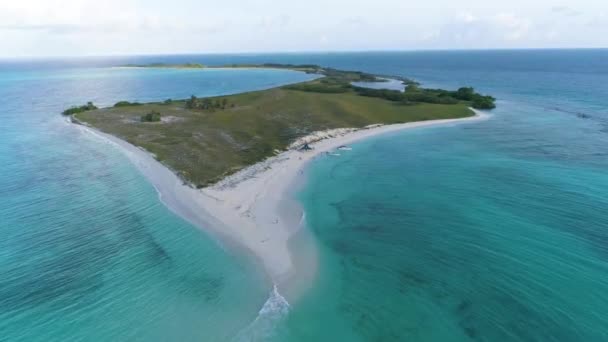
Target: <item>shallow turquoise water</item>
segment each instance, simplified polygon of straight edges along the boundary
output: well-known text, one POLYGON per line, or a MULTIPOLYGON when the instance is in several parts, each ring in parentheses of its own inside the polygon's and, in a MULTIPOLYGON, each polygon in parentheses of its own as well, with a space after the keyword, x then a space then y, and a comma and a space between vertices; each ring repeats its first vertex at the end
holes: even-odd
POLYGON ((255 319, 269 295, 270 285, 264 275, 242 256, 231 250, 226 250, 215 241, 174 215, 160 203, 156 191, 131 165, 118 149, 66 122, 59 114, 66 106, 92 100, 101 105, 108 105, 122 99, 145 101, 187 97, 191 94, 206 95, 259 89, 310 78, 299 73, 257 70, 240 72, 216 70, 202 72, 163 70, 133 70, 98 68, 45 70, 33 65, 34 70, 0 72, 0 162, 2 166, 0 180, 0 341, 127 341, 228 340, 255 319))
MULTIPOLYGON (((234 335, 245 340, 310 341, 608 341, 608 217, 606 213, 608 186, 608 50, 509 51, 125 57, 101 59, 0 62, 0 233, 0 331, 6 341, 125 340, 230 340, 234 335), (98 68, 102 66, 161 61, 215 64, 275 62, 310 63, 413 77, 434 88, 470 85, 499 97, 499 107, 488 121, 455 126, 419 129, 363 141, 337 157, 319 158, 308 171, 309 181, 300 195, 311 234, 319 249, 318 277, 310 290, 288 308, 265 305, 272 287, 247 259, 223 247, 170 213, 158 200, 155 191, 118 151, 65 124, 57 115, 65 106, 91 100, 104 106, 123 99, 142 101, 228 93, 259 89, 302 79, 306 75, 258 70, 234 73, 219 70, 203 75, 187 70, 134 70, 98 68)), ((295 249, 303 242, 295 239, 295 249)))
POLYGON ((311 291, 293 307, 286 330, 277 340, 454 341, 608 341, 608 165, 606 121, 608 117, 608 63, 597 73, 571 67, 568 53, 555 67, 541 65, 531 70, 509 70, 498 62, 493 69, 468 66, 437 66, 438 70, 417 76, 429 85, 448 86, 463 80, 499 96, 499 107, 488 121, 449 127, 430 128, 398 133, 355 144, 352 151, 340 151, 341 157, 324 157, 311 167, 308 186, 300 195, 306 209, 308 223, 321 246, 319 279, 311 291))

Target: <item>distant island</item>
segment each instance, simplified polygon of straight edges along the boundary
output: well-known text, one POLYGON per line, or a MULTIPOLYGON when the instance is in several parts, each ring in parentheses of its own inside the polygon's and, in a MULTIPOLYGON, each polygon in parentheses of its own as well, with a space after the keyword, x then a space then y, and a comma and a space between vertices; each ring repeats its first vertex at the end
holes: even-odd
MULTIPOLYGON (((352 85, 356 82, 382 82, 387 77, 356 71, 347 71, 313 65, 264 64, 260 65, 234 65, 229 67, 281 68, 317 74, 319 79, 266 90, 219 97, 182 99, 148 103, 121 101, 109 108, 98 109, 91 103, 65 110, 64 115, 72 115, 75 122, 86 124, 127 141, 154 154, 155 158, 174 170, 185 181, 199 188, 211 185, 231 174, 290 148, 296 140, 319 131, 343 128, 364 128, 369 125, 382 124, 388 125, 407 122, 471 117, 475 113, 468 108, 490 109, 495 107, 494 98, 476 93, 473 88, 464 87, 454 91, 422 88, 415 82, 405 78, 390 77, 404 82, 404 91, 375 89, 352 85)), ((175 65, 157 63, 138 67, 198 67, 192 63, 175 65)))
POLYGON ((359 81, 378 82, 385 82, 387 77, 401 81, 405 84, 418 84, 414 81, 400 76, 389 76, 375 75, 363 72, 355 71, 347 71, 324 67, 312 64, 283 64, 275 63, 253 64, 230 64, 215 66, 208 66, 198 63, 189 63, 173 64, 158 62, 155 63, 141 64, 126 64, 118 67, 131 68, 170 68, 193 69, 227 69, 225 68, 238 69, 240 68, 245 69, 250 68, 267 69, 284 69, 303 72, 311 74, 322 74, 326 76, 338 75, 339 74, 344 75, 347 73, 356 74, 355 78, 359 81))

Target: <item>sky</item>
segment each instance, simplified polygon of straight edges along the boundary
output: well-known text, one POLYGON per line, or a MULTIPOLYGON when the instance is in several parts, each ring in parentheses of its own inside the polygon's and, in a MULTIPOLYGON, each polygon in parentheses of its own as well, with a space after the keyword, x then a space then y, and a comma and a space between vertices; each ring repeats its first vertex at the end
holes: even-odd
POLYGON ((0 0, 0 57, 20 57, 151 54, 276 52, 399 50, 526 48, 608 48, 608 0, 551 1, 547 0, 415 0, 218 0, 19 0, 0 0))

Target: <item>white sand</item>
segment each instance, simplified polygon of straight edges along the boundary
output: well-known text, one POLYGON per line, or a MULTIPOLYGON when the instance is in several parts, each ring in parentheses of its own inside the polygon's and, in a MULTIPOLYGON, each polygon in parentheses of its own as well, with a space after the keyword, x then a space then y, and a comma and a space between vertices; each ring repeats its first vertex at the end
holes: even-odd
POLYGON ((321 153, 333 151, 339 146, 377 135, 413 128, 469 122, 486 118, 486 114, 476 112, 477 116, 461 119, 438 120, 372 127, 358 130, 352 129, 341 129, 315 133, 298 142, 311 142, 312 151, 289 150, 267 160, 249 167, 225 179, 214 186, 200 190, 187 186, 169 169, 154 159, 151 154, 122 140, 87 127, 85 131, 106 138, 110 142, 121 147, 128 157, 150 181, 158 191, 161 201, 171 210, 196 226, 244 247, 258 257, 274 282, 280 284, 294 274, 293 260, 287 243, 299 225, 301 213, 293 207, 286 212, 285 204, 291 194, 290 190, 292 186, 302 174, 307 163, 321 153))

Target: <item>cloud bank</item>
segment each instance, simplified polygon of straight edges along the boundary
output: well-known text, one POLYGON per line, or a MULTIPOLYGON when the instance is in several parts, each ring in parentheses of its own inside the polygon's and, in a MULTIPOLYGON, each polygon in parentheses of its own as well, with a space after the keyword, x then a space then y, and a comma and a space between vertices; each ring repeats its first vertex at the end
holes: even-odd
POLYGON ((225 0, 220 2, 204 0, 175 0, 171 2, 156 0, 52 0, 21 0, 0 2, 0 39, 5 47, 0 50, 1 57, 63 55, 98 55, 119 54, 307 51, 496 48, 603 47, 608 47, 607 6, 593 0, 570 1, 557 4, 547 0, 530 1, 512 0, 507 3, 493 4, 479 0, 463 0, 457 3, 446 0, 415 1, 405 0, 377 0, 373 2, 357 2, 342 0, 309 0, 305 2, 260 0, 225 0))

